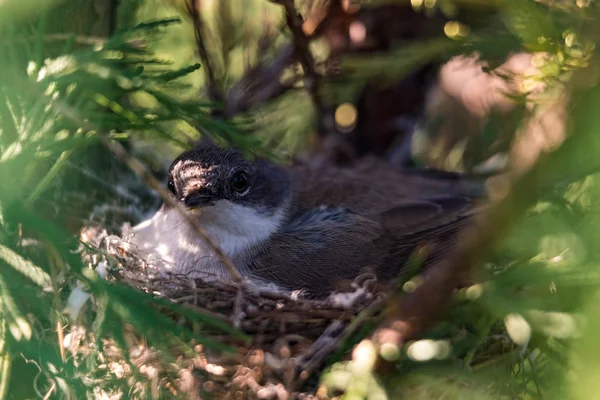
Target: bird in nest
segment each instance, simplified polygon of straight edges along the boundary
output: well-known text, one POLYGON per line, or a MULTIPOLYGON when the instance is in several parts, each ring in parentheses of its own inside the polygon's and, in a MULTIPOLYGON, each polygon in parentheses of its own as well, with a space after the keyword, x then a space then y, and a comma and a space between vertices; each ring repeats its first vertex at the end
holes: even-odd
MULTIPOLYGON (((420 169, 400 169, 377 159, 367 159, 352 166, 316 165, 305 162, 282 166, 261 158, 245 158, 240 151, 211 144, 202 144, 177 156, 168 170, 168 189, 175 200, 181 202, 189 214, 199 224, 245 278, 260 285, 271 285, 283 291, 301 291, 310 297, 324 297, 336 289, 344 288, 362 273, 373 273, 379 282, 391 282, 408 262, 415 251, 425 245, 432 251, 422 259, 426 266, 443 256, 455 242, 457 234, 475 212, 475 200, 483 194, 483 183, 455 173, 420 169)), ((167 272, 208 280, 231 280, 229 271, 178 209, 170 206, 165 202, 152 217, 132 228, 128 241, 142 254, 167 272)))

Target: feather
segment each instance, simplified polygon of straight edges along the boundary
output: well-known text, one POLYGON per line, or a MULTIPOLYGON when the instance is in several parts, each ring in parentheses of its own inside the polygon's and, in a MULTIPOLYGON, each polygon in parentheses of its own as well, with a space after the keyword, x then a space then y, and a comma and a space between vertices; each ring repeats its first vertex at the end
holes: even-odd
POLYGON ((351 281, 363 272, 374 271, 379 278, 389 280, 396 276, 417 248, 425 244, 433 245, 434 250, 426 260, 430 262, 438 258, 453 245, 458 230, 470 218, 472 207, 472 197, 461 195, 456 183, 461 179, 457 174, 420 174, 393 169, 387 164, 372 164, 367 168, 342 168, 331 166, 318 170, 308 165, 297 165, 289 169, 294 193, 288 221, 269 240, 246 255, 248 271, 252 274, 289 290, 304 289, 308 295, 315 297, 326 296, 342 282, 351 281))

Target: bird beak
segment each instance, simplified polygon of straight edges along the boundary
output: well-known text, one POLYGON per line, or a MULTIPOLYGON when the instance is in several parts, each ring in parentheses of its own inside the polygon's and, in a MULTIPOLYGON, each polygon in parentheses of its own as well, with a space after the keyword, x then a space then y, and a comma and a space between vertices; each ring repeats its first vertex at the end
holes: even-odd
POLYGON ((196 208, 214 205, 215 200, 214 196, 208 193, 204 192, 193 191, 183 198, 183 202, 187 208, 196 208))

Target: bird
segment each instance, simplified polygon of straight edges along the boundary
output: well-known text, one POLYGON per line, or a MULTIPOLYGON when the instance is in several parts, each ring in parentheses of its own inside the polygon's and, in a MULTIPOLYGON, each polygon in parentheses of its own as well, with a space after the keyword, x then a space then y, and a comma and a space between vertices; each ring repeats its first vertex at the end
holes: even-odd
MULTIPOLYGON (((372 273, 380 282, 392 282, 418 248, 431 244, 434 249, 424 263, 430 263, 443 256, 456 240, 457 234, 474 214, 476 200, 482 196, 482 185, 458 173, 421 169, 399 169, 379 159, 367 158, 350 166, 314 165, 307 161, 281 165, 257 156, 246 156, 235 148, 204 143, 180 154, 169 167, 167 187, 174 200, 180 202, 242 275, 250 281, 286 292, 299 291, 310 298, 323 298, 365 273, 372 273)), ((178 209, 165 202, 153 216, 133 227, 129 241, 140 253, 159 263, 165 271, 208 281, 233 279, 229 271, 178 209)))

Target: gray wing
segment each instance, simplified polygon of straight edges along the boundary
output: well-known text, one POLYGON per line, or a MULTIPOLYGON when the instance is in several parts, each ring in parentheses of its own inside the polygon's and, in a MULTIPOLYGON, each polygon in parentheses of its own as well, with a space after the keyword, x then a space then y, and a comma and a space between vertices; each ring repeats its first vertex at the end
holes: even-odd
POLYGON ((353 279, 369 267, 376 267, 382 257, 375 244, 384 231, 378 222, 343 208, 322 207, 298 214, 278 233, 272 236, 267 243, 257 249, 247 258, 252 261, 246 264, 251 274, 290 290, 305 289, 308 295, 318 296, 327 294, 338 285, 353 279))
POLYGON ((385 281, 396 276, 416 247, 425 244, 437 244, 436 251, 429 260, 433 260, 442 255, 452 246, 458 230, 469 217, 470 199, 450 196, 437 196, 426 199, 401 201, 392 209, 376 215, 362 215, 345 208, 321 207, 297 214, 285 228, 247 258, 253 261, 247 263, 248 272, 264 280, 273 282, 289 290, 304 289, 309 295, 320 296, 327 295, 332 289, 345 285, 364 272, 372 272, 385 281))
POLYGON ((324 168, 317 168, 310 165, 294 165, 288 169, 294 188, 295 199, 294 204, 300 204, 308 208, 322 205, 333 206, 342 206, 360 214, 379 214, 398 207, 401 203, 422 198, 428 199, 436 196, 479 197, 485 194, 484 180, 472 179, 456 173, 426 170, 410 170, 393 168, 388 164, 374 160, 365 160, 358 166, 351 168, 343 168, 331 166, 324 168))
POLYGON ((388 250, 382 260, 378 271, 378 278, 383 281, 397 277, 399 271, 419 247, 422 251, 419 256, 421 268, 426 268, 444 257, 455 246, 459 233, 471 220, 478 210, 473 204, 472 199, 460 196, 440 195, 412 201, 404 201, 396 207, 378 215, 380 225, 384 231, 377 243, 378 248, 388 250))

